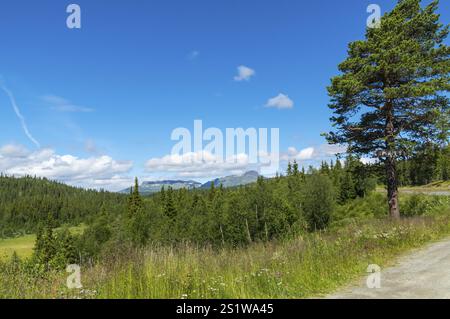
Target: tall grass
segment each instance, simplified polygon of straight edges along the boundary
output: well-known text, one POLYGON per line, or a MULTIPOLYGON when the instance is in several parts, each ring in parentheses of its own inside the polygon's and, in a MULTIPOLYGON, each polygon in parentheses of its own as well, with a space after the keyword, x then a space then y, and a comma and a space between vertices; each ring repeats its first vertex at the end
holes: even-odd
POLYGON ((388 265, 391 260, 400 253, 450 234, 450 210, 438 215, 408 218, 397 222, 384 219, 380 220, 356 221, 328 231, 304 235, 289 241, 265 243, 255 243, 247 248, 214 250, 209 248, 201 248, 186 244, 173 248, 153 246, 142 249, 134 249, 121 252, 120 256, 106 256, 100 264, 82 268, 82 278, 83 290, 70 290, 65 287, 66 274, 52 273, 36 278, 25 269, 17 270, 10 264, 0 266, 0 298, 301 298, 321 296, 363 274, 369 264, 388 265))

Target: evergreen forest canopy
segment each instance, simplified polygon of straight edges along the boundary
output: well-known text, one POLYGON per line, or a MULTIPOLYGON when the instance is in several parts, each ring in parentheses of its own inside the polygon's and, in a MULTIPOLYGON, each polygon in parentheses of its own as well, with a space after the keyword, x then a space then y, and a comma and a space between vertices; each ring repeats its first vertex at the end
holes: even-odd
MULTIPOLYGON (((141 247, 150 243, 162 245, 178 245, 183 242, 216 247, 229 246, 233 247, 247 245, 253 242, 262 242, 292 238, 302 233, 321 230, 351 215, 347 210, 353 200, 370 196, 377 185, 384 183, 383 164, 363 164, 357 157, 349 156, 343 161, 323 162, 319 168, 300 169, 296 162, 289 163, 286 173, 270 179, 259 178, 257 183, 233 188, 216 187, 212 184, 210 190, 162 189, 159 193, 146 197, 140 196, 137 179, 132 193, 127 195, 75 188, 45 179, 31 177, 17 178, 0 175, 0 223, 2 237, 9 237, 26 232, 38 234, 34 256, 44 268, 59 265, 63 267, 72 261, 80 262, 80 256, 85 260, 94 260, 105 253, 124 251, 131 247, 141 247), (65 230, 59 232, 53 231, 57 227, 82 224, 87 226, 82 235, 72 236, 65 230)), ((399 177, 401 185, 422 185, 437 180, 449 180, 450 164, 450 147, 430 149, 412 158, 399 162, 399 177)), ((384 218, 387 210, 377 200, 376 207, 372 207, 374 216, 384 218)))

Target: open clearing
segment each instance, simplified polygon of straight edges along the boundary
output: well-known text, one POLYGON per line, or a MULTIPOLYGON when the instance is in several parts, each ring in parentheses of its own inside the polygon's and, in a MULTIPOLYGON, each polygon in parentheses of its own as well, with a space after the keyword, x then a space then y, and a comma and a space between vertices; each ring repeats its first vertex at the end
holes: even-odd
MULTIPOLYGON (((0 259, 6 259, 10 258, 15 251, 19 257, 24 258, 30 257, 32 255, 35 242, 36 238, 36 234, 28 234, 16 238, 0 239, 0 259)), ((69 230, 72 234, 79 234, 83 232, 85 228, 84 224, 76 227, 70 227, 69 230)))
POLYGON ((15 250, 19 257, 28 257, 32 254, 36 236, 33 234, 30 235, 27 235, 15 238, 7 239, 0 239, 0 259, 10 258, 15 250))

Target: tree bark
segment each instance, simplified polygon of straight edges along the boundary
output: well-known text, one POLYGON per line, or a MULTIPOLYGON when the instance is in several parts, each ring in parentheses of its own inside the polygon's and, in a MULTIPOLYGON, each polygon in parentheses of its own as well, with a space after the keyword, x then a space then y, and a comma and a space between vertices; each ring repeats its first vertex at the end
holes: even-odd
POLYGON ((400 219, 400 213, 398 201, 398 182, 396 172, 396 161, 394 155, 388 155, 386 162, 387 186, 388 195, 389 213, 392 218, 396 219, 400 219))
POLYGON ((385 164, 386 168, 387 186, 389 213, 390 217, 396 219, 400 219, 400 213, 398 199, 398 184, 396 164, 396 158, 395 133, 393 117, 392 103, 389 100, 386 104, 386 160, 385 164))

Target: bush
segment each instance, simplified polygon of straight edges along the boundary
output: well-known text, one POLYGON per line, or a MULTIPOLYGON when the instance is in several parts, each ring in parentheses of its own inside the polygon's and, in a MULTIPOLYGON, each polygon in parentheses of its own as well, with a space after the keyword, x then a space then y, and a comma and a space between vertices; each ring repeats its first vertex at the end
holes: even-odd
POLYGON ((400 204, 401 214, 407 217, 427 215, 436 214, 440 213, 448 207, 450 200, 450 196, 433 196, 422 194, 412 194, 414 195, 405 196, 400 204))
POLYGON ((386 201, 386 195, 382 193, 372 193, 367 196, 363 198, 357 198, 348 202, 344 205, 340 205, 335 208, 333 215, 333 226, 340 226, 351 223, 356 220, 364 219, 377 218, 386 218, 388 209, 386 201))
POLYGON ((326 176, 318 174, 313 174, 307 178, 303 192, 303 202, 302 204, 309 231, 321 230, 327 227, 330 221, 330 217, 335 205, 334 188, 330 179, 326 176))

